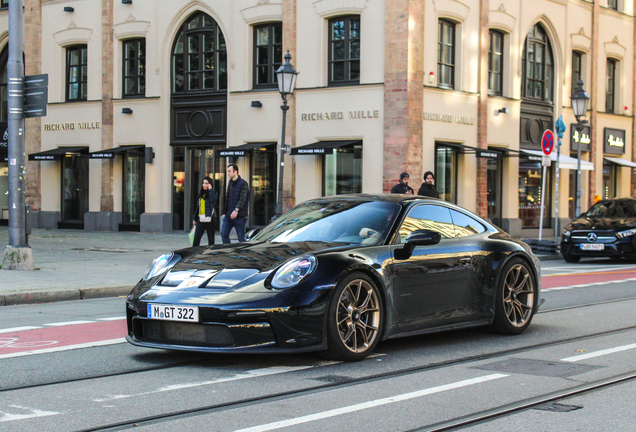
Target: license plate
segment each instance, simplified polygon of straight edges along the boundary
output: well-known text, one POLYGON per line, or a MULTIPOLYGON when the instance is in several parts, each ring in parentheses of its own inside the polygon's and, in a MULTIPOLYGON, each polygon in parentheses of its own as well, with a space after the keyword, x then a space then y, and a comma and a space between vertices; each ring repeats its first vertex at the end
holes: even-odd
POLYGON ((171 305, 151 304, 147 304, 147 318, 151 319, 160 320, 195 322, 199 322, 199 311, 197 306, 181 306, 171 305))
POLYGON ((604 244, 580 244, 581 250, 598 250, 596 251, 604 250, 604 244))

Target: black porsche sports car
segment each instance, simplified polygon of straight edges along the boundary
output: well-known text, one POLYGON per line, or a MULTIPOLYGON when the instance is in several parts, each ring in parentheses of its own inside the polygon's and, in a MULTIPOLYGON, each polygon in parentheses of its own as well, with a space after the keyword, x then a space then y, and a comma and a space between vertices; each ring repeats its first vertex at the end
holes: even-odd
POLYGON ((271 353, 319 351, 327 358, 349 361, 361 360, 372 352, 380 340, 410 335, 477 326, 490 326, 502 334, 520 334, 528 327, 540 303, 540 264, 528 246, 464 209, 436 199, 405 195, 342 195, 311 200, 298 205, 264 228, 245 243, 189 248, 168 253, 157 258, 127 298, 128 341, 135 345, 154 348, 231 353, 271 353))
POLYGON ((602 200, 593 205, 587 212, 581 215, 564 228, 562 233, 561 252, 565 261, 572 263, 577 262, 583 257, 622 257, 632 259, 636 258, 636 198, 616 198, 602 200))

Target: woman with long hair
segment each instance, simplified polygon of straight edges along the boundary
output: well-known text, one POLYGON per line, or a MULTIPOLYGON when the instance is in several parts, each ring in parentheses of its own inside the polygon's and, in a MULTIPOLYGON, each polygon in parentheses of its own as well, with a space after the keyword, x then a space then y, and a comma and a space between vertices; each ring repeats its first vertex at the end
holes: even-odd
POLYGON ((215 231, 214 226, 215 206, 218 196, 217 192, 212 189, 213 180, 207 176, 202 180, 202 187, 198 195, 196 209, 193 218, 193 223, 195 226, 195 235, 193 243, 193 246, 199 246, 204 231, 207 232, 209 246, 215 244, 215 231))

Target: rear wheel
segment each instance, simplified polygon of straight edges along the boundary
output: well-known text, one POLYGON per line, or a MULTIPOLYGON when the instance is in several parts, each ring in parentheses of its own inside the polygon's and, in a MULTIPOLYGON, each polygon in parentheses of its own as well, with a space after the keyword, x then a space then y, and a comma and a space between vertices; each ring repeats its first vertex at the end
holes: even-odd
POLYGON ((537 288, 535 281, 534 276, 526 262, 520 259, 516 258, 507 263, 503 270, 496 294, 495 317, 492 327, 496 332, 503 334, 521 334, 529 325, 536 310, 537 288))
POLYGON ((328 348, 320 354, 324 357, 334 360, 349 361, 359 361, 371 354, 379 341, 384 318, 382 299, 379 291, 375 284, 369 277, 362 273, 353 273, 340 281, 335 290, 328 311, 327 335, 328 341, 328 348))
POLYGON ((577 263, 579 262, 581 257, 572 255, 571 254, 563 253, 562 255, 565 261, 569 263, 577 263))

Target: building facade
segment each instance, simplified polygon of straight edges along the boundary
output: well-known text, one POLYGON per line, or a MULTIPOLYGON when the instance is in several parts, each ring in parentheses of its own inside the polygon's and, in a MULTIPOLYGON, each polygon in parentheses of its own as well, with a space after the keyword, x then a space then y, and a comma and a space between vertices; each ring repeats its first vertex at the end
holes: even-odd
MULTIPOLYGON (((288 50, 299 76, 287 116, 286 143, 292 150, 284 159, 284 208, 307 199, 335 194, 388 192, 403 171, 409 172, 416 191, 426 170, 434 172, 440 197, 476 212, 518 237, 535 237, 542 219, 547 236, 554 229, 557 212, 562 224, 575 213, 577 145, 581 145, 581 208, 586 209, 598 194, 601 198, 634 195, 634 0, 304 0, 215 0, 159 2, 155 0, 25 0, 25 74, 49 74, 48 116, 26 121, 26 191, 33 227, 157 231, 188 230, 202 178, 209 174, 220 197, 217 211, 223 213, 227 163, 237 163, 251 190, 249 226, 265 225, 275 213, 282 121, 281 100, 274 73, 288 50), (561 116, 567 128, 559 149, 560 167, 542 169, 541 136, 561 116), (586 125, 579 134, 569 100, 580 79, 591 98, 586 125)), ((8 1, 2 0, 0 12, 0 131, 6 130, 6 65, 8 41, 8 1)), ((6 139, 0 141, 0 222, 8 218, 6 139)))

